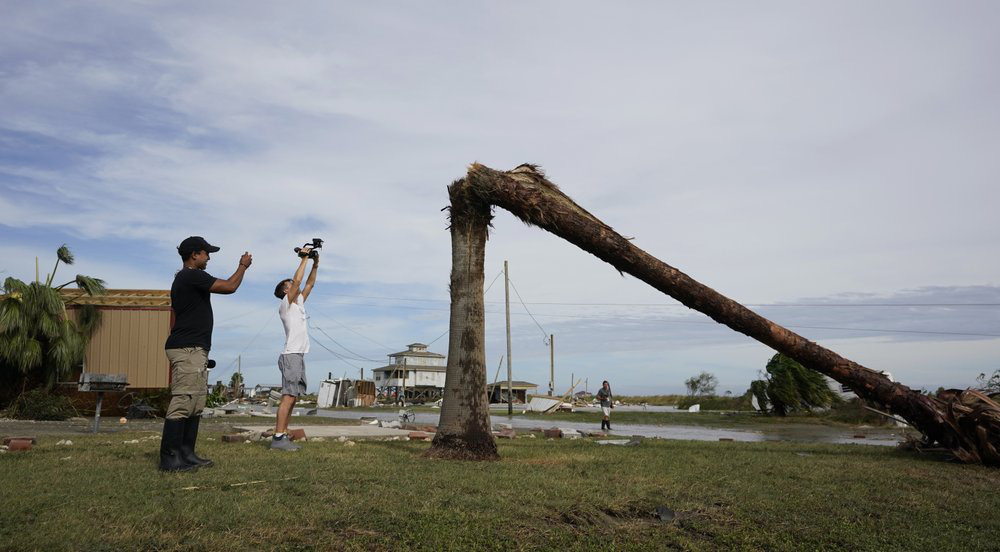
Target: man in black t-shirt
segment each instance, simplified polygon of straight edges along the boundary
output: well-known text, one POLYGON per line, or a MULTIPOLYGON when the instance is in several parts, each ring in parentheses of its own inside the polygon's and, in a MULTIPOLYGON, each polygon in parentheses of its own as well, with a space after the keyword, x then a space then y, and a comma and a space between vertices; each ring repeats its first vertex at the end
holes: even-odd
POLYGON ((233 294, 241 284, 245 272, 252 262, 252 257, 247 251, 243 254, 235 273, 226 280, 214 278, 205 271, 210 254, 220 250, 199 236, 192 236, 182 241, 178 248, 184 266, 176 273, 171 289, 171 304, 174 314, 174 324, 165 345, 166 354, 170 363, 171 377, 171 399, 166 415, 161 442, 159 469, 165 471, 185 471, 201 466, 210 466, 213 461, 196 456, 194 451, 202 412, 205 406, 208 380, 207 367, 213 327, 213 314, 211 304, 211 293, 233 294))

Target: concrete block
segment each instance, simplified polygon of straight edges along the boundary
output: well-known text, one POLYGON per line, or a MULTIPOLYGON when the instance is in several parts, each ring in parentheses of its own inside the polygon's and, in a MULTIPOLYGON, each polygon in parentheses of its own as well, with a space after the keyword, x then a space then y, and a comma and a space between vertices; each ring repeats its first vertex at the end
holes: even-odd
POLYGON ((246 439, 246 434, 227 434, 222 436, 222 442, 229 443, 243 443, 246 439))
POLYGON ((307 440, 306 434, 303 428, 299 428, 289 430, 288 434, 289 438, 293 441, 300 440, 307 440))
POLYGON ((553 428, 549 429, 545 429, 543 433, 546 438, 562 438, 563 434, 562 430, 558 428, 553 428))
POLYGON ((510 439, 516 439, 516 431, 511 428, 505 428, 500 431, 498 435, 499 438, 510 439))
POLYGON ((408 436, 410 440, 429 440, 430 436, 427 432, 420 431, 409 432, 408 436))

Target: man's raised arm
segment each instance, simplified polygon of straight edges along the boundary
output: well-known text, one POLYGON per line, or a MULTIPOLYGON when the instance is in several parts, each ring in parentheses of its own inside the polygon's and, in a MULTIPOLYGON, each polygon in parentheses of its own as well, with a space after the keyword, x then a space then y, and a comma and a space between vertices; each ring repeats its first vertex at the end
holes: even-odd
POLYGON ((302 292, 303 297, 303 301, 307 300, 315 284, 317 276, 319 260, 319 251, 313 251, 313 264, 305 286, 302 292))
POLYGON ((301 250, 300 257, 300 263, 294 275, 286 296, 289 304, 295 304, 297 300, 298 296, 301 292, 301 286, 307 260, 307 255, 311 252, 311 247, 307 246, 301 250))
POLYGON ((234 274, 225 280, 217 278, 210 289, 211 293, 226 294, 230 294, 235 292, 241 284, 245 273, 252 263, 252 256, 249 252, 245 252, 241 257, 239 264, 234 274))

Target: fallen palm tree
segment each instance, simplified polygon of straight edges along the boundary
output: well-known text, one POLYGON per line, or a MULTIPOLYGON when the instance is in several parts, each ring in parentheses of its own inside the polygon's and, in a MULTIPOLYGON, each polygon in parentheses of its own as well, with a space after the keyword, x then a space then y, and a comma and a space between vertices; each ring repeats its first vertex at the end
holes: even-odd
POLYGON ((494 205, 507 210, 529 225, 535 225, 569 241, 625 273, 630 274, 693 309, 788 356, 806 366, 850 387, 855 393, 904 418, 924 435, 924 446, 947 449, 960 461, 1000 466, 1000 404, 971 389, 947 399, 924 395, 843 357, 759 315, 643 251, 570 199, 548 180, 538 167, 524 164, 506 173, 473 163, 466 176, 449 186, 453 264, 451 276, 451 318, 447 375, 439 429, 428 455, 436 457, 479 459, 498 459, 495 442, 490 431, 489 413, 485 390, 484 308, 482 292, 485 243, 494 205))

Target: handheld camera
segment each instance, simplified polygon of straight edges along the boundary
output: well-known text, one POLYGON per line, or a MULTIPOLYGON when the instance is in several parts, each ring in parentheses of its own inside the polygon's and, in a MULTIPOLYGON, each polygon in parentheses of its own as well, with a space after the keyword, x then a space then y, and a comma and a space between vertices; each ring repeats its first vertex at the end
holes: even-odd
POLYGON ((323 244, 323 240, 319 238, 313 238, 312 243, 306 243, 301 247, 297 247, 293 250, 301 257, 306 257, 314 259, 318 257, 318 250, 322 248, 323 244), (301 250, 305 247, 312 247, 311 251, 307 253, 301 250))

